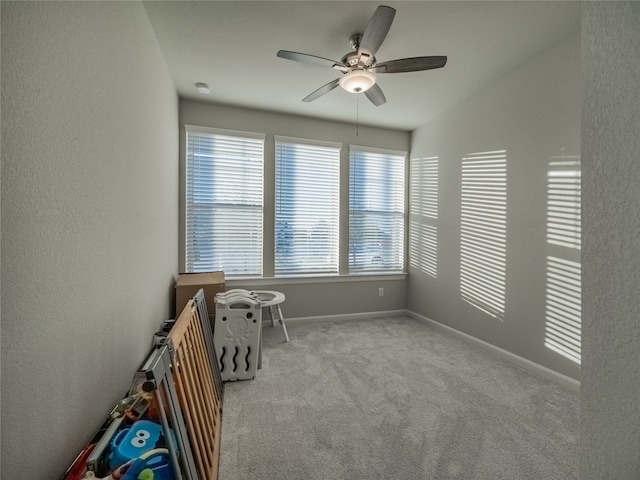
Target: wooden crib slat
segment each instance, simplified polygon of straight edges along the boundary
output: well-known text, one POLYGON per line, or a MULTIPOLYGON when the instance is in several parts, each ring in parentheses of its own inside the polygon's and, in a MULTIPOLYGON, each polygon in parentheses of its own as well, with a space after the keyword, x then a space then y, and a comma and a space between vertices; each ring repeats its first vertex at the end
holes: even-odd
POLYGON ((197 446, 203 461, 207 462, 207 468, 211 467, 208 461, 210 460, 209 444, 211 444, 210 437, 207 433, 213 431, 206 426, 205 417, 207 409, 207 402, 208 392, 206 388, 201 388, 197 379, 202 377, 202 372, 198 371, 198 364, 194 354, 193 341, 191 332, 187 331, 180 350, 185 358, 185 364, 189 365, 189 369, 185 369, 187 385, 191 393, 190 398, 190 409, 195 419, 194 426, 194 433, 198 438, 197 446))
POLYGON ((192 299, 186 305, 168 335, 173 347, 173 375, 181 406, 184 411, 185 421, 199 475, 202 480, 217 480, 219 467, 221 425, 222 417, 222 393, 217 390, 211 359, 209 357, 200 318, 195 304, 192 299))
POLYGON ((180 349, 175 352, 176 363, 179 363, 181 367, 179 380, 178 380, 185 395, 180 399, 184 399, 184 404, 180 404, 185 412, 186 422, 194 458, 196 462, 200 477, 207 471, 200 446, 202 442, 202 435, 199 428, 199 424, 191 404, 194 393, 188 382, 187 373, 190 369, 184 356, 184 350, 180 349))

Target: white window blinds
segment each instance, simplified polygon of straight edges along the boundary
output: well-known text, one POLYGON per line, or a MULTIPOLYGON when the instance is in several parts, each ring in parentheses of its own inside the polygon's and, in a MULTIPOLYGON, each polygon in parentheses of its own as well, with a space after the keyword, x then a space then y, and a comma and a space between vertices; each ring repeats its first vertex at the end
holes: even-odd
POLYGON ((351 146, 350 151, 349 213, 349 273, 386 272, 404 272, 405 198, 405 169, 406 153, 400 152, 382 151, 351 146))
POLYGON ((185 244, 186 272, 223 271, 227 277, 240 276, 262 276, 263 188, 263 169, 264 135, 235 132, 186 126, 187 153, 186 158, 185 244))
POLYGON ((276 136, 275 141, 276 152, 275 159, 275 247, 274 272, 275 276, 321 274, 338 274, 339 194, 340 145, 307 141, 276 136))

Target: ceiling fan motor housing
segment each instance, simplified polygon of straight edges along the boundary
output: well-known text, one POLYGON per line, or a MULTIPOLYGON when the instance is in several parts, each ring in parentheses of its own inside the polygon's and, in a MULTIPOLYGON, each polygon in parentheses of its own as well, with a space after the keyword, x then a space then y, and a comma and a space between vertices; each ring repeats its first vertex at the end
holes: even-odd
POLYGON ((357 32, 350 37, 349 42, 354 51, 348 53, 343 56, 340 63, 349 67, 370 68, 374 66, 376 62, 375 57, 358 51, 360 46, 360 42, 363 35, 357 32))
POLYGON ((357 51, 353 51, 348 53, 342 57, 341 61, 340 59, 341 64, 346 65, 351 68, 370 68, 374 66, 376 62, 375 57, 371 56, 365 54, 359 55, 357 51))

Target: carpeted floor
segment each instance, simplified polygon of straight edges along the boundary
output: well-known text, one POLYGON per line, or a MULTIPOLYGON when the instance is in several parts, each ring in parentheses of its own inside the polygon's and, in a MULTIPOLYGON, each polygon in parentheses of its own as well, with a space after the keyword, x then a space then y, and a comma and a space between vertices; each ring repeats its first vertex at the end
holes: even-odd
POLYGON ((330 323, 288 324, 291 342, 286 345, 281 328, 263 324, 263 365, 253 380, 225 383, 220 480, 373 480, 377 479, 484 480, 550 480, 577 479, 578 466, 578 393, 544 379, 538 378, 457 337, 407 316, 330 323))

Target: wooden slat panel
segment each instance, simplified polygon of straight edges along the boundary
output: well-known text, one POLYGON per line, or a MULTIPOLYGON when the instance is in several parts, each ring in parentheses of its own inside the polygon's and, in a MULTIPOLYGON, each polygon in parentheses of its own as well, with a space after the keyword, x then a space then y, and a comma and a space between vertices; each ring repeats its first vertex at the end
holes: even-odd
POLYGON ((200 446, 202 442, 202 436, 198 420, 195 416, 192 406, 194 391, 189 381, 189 374, 191 370, 188 360, 186 359, 182 347, 175 350, 174 364, 178 364, 180 368, 177 376, 174 370, 174 378, 178 376, 175 383, 179 383, 181 388, 184 393, 180 398, 182 407, 187 425, 193 454, 195 458, 200 477, 207 470, 203 463, 203 458, 200 446))
POLYGON ((212 369, 212 362, 209 357, 199 315, 195 304, 192 299, 184 308, 168 335, 172 343, 174 352, 173 365, 173 376, 181 405, 199 475, 202 480, 214 480, 218 478, 222 413, 222 395, 217 390, 212 369))
POLYGON ((184 340, 181 345, 179 350, 183 355, 185 359, 185 364, 189 366, 186 370, 187 383, 191 392, 190 399, 190 409, 195 419, 194 426, 194 434, 198 439, 197 446, 199 454, 205 463, 206 471, 210 468, 209 458, 211 453, 209 446, 212 442, 207 432, 212 431, 208 426, 206 420, 207 412, 207 405, 213 405, 209 398, 213 396, 211 389, 201 384, 200 380, 204 379, 203 372, 198 371, 200 366, 196 357, 195 352, 194 338, 192 333, 189 329, 185 334, 184 340))

